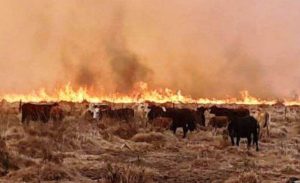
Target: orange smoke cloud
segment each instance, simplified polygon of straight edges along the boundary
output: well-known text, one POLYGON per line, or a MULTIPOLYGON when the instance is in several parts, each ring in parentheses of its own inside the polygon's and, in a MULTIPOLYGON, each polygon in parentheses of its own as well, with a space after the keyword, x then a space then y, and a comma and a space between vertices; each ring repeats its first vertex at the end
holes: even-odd
POLYGON ((299 69, 298 54, 300 37, 298 33, 300 28, 296 21, 300 18, 298 11, 300 3, 292 0, 283 1, 275 0, 271 3, 257 0, 250 2, 242 0, 238 2, 233 0, 223 1, 206 0, 202 1, 193 0, 185 2, 179 0, 169 1, 156 0, 152 1, 143 0, 139 1, 102 0, 72 1, 48 1, 30 0, 22 3, 16 0, 1 0, 0 13, 0 94, 25 93, 42 88, 48 91, 71 82, 74 88, 86 88, 98 94, 104 93, 109 94, 119 93, 130 95, 134 89, 135 84, 142 81, 147 83, 152 89, 169 88, 173 91, 181 91, 182 95, 189 96, 194 99, 201 98, 215 98, 240 97, 240 91, 248 90, 252 95, 271 101, 277 98, 295 98, 299 92, 299 69))

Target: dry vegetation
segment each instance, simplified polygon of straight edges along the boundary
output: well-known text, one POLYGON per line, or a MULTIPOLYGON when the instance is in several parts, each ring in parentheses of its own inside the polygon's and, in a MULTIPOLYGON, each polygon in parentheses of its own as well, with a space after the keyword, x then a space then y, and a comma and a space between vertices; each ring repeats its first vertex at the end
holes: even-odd
POLYGON ((58 124, 33 122, 27 127, 22 126, 19 121, 18 113, 5 110, 1 112, 0 119, 1 123, 0 134, 0 182, 94 182, 113 183, 176 182, 181 183, 204 182, 249 183, 272 182, 285 182, 291 177, 296 177, 300 175, 300 122, 297 118, 298 112, 286 119, 280 113, 271 107, 269 110, 272 114, 271 131, 271 138, 263 137, 260 143, 261 151, 257 152, 253 149, 247 150, 245 142, 241 144, 241 148, 231 147, 225 132, 219 131, 215 136, 207 127, 188 134, 188 139, 182 139, 180 132, 175 136, 168 130, 154 130, 150 125, 146 127, 142 121, 137 119, 130 123, 113 121, 108 119, 98 122, 87 121, 78 115, 70 114, 64 121, 58 124))

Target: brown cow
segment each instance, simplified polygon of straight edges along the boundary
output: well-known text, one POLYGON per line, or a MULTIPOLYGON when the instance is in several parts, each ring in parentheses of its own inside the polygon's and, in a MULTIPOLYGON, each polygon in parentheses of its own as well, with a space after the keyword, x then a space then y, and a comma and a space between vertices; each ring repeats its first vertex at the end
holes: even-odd
POLYGON ((134 110, 129 108, 122 108, 120 109, 110 109, 99 111, 100 119, 106 118, 115 119, 113 120, 118 120, 122 121, 123 120, 127 122, 130 122, 134 117, 134 110))
POLYGON ((28 123, 29 125, 29 121, 41 121, 45 123, 49 121, 50 117, 50 112, 52 108, 58 106, 58 103, 50 104, 36 104, 28 103, 22 104, 20 101, 20 110, 22 114, 22 117, 21 121, 23 124, 26 120, 27 125, 28 123))
POLYGON ((166 130, 170 129, 172 123, 172 119, 171 118, 161 117, 157 117, 159 118, 155 118, 152 122, 152 125, 155 130, 166 130))
POLYGON ((217 129, 220 128, 226 128, 228 126, 229 122, 229 121, 228 117, 224 116, 214 116, 216 117, 212 117, 209 122, 209 126, 213 127, 214 133, 216 133, 217 129))
POLYGON ((63 120, 64 118, 64 113, 62 109, 58 106, 55 106, 54 108, 53 106, 50 112, 50 119, 55 122, 58 122, 63 120))
POLYGON ((259 124, 261 129, 260 132, 259 136, 261 139, 264 135, 266 133, 269 138, 270 136, 269 128, 270 124, 270 114, 267 112, 258 111, 257 115, 256 113, 256 118, 259 124))

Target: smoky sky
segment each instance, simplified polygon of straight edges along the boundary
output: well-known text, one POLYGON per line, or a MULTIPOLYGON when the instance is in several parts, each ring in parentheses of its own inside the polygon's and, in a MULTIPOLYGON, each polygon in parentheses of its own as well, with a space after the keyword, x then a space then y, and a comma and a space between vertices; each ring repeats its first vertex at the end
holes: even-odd
POLYGON ((0 93, 25 93, 42 87, 50 90, 58 86, 70 83, 75 87, 84 86, 98 91, 110 93, 116 92, 129 93, 137 81, 147 82, 151 88, 162 88, 166 87, 176 90, 182 90, 183 94, 200 97, 220 98, 230 96, 238 96, 240 91, 249 90, 250 94, 263 98, 298 97, 300 82, 300 64, 298 60, 300 55, 300 11, 300 2, 292 0, 268 0, 264 1, 256 0, 192 0, 188 1, 176 0, 169 1, 161 0, 126 0, 75 0, 69 1, 47 0, 43 1, 37 0, 20 1, 16 0, 0 0, 0 93))

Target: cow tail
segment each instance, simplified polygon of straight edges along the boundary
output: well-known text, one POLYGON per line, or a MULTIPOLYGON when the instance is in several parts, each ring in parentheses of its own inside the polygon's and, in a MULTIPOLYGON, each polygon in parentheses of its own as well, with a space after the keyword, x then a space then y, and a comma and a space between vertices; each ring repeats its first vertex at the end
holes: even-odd
POLYGON ((265 116, 265 122, 263 128, 267 127, 269 122, 269 119, 270 117, 268 113, 266 113, 265 116))

